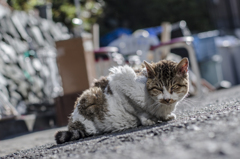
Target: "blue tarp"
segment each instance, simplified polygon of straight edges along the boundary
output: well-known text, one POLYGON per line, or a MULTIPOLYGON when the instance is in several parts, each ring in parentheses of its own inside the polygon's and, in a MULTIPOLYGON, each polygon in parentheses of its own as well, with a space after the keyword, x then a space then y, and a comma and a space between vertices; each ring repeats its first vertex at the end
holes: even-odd
POLYGON ((101 47, 106 46, 111 42, 118 38, 119 37, 124 34, 129 35, 133 34, 131 33, 133 32, 129 29, 125 28, 118 28, 108 33, 100 38, 100 45, 101 47))
MULTIPOLYGON (((118 28, 108 33, 100 38, 100 45, 101 47, 106 46, 113 41, 118 38, 122 35, 124 34, 129 35, 133 34, 132 33, 132 30, 131 30, 127 28, 118 28)), ((159 35, 162 31, 162 27, 160 26, 156 26, 158 27, 144 28, 144 30, 147 30, 151 36, 155 36, 159 35)))

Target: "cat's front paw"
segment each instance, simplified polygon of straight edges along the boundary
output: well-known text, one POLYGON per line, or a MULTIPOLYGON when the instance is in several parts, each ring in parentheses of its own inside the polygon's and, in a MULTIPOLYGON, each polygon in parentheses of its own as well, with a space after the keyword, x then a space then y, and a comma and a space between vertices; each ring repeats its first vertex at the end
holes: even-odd
POLYGON ((163 121, 168 121, 175 120, 176 119, 176 115, 172 113, 171 114, 164 118, 163 117, 163 121))
POLYGON ((146 120, 142 120, 142 125, 144 126, 148 126, 156 124, 155 122, 149 119, 144 119, 146 120))

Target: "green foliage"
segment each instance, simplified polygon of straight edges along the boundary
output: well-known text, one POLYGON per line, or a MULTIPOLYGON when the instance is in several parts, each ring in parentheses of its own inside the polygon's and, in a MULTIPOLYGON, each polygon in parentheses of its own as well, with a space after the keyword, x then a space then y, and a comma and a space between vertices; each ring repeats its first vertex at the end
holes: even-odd
POLYGON ((62 0, 62 2, 60 1, 53 0, 52 4, 52 8, 53 20, 56 22, 61 22, 65 24, 68 28, 72 28, 73 26, 72 21, 71 23, 72 18, 76 17, 75 12, 76 12, 76 8, 75 8, 74 4, 72 4, 66 1, 67 0, 62 0))
POLYGON ((103 4, 104 5, 103 1, 99 1, 99 2, 91 0, 87 0, 85 4, 82 4, 81 13, 81 18, 83 21, 84 27, 86 30, 90 30, 91 29, 91 25, 95 23, 96 23, 97 20, 102 13, 103 9, 102 11, 103 4))
MULTIPOLYGON (((52 6, 53 20, 57 22, 61 22, 65 24, 66 26, 70 28, 74 27, 73 22, 72 24, 72 19, 76 17, 76 8, 73 0, 9 0, 8 2, 10 6, 17 10, 29 11, 33 9, 35 5, 43 5, 47 2, 52 3, 52 6)), ((83 21, 83 26, 85 30, 89 30, 91 29, 91 25, 95 23, 97 19, 102 12, 103 1, 99 0, 82 0, 81 2, 80 0, 81 6, 81 17, 80 17, 83 21)))
POLYGON ((13 7, 13 8, 17 10, 21 10, 28 11, 33 9, 34 7, 34 6, 38 5, 42 5, 46 2, 48 2, 48 0, 8 0, 9 5, 13 7))

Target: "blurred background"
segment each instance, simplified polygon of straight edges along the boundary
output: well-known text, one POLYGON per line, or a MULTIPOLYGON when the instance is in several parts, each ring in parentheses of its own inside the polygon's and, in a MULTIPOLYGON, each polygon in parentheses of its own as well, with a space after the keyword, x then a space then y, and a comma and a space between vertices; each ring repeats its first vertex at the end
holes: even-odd
POLYGON ((72 111, 76 98, 86 89, 90 87, 93 79, 108 75, 108 71, 110 67, 128 64, 138 70, 143 60, 156 62, 163 59, 179 61, 184 57, 188 57, 190 61, 190 86, 189 97, 194 96, 200 97, 209 92, 230 88, 240 83, 240 1, 235 0, 130 0, 9 0, 0 0, 0 139, 19 134, 67 125, 68 117, 72 111))

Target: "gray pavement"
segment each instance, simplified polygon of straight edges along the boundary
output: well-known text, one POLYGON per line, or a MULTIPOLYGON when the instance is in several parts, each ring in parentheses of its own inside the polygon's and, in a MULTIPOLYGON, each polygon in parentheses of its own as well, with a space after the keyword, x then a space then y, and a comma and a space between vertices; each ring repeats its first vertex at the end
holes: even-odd
POLYGON ((8 139, 4 140, 0 140, 0 156, 2 156, 22 150, 27 149, 33 148, 34 147, 39 146, 50 143, 54 143, 55 142, 53 137, 54 135, 57 130, 65 130, 66 128, 67 127, 63 127, 61 128, 51 129, 49 130, 41 131, 30 133, 24 135, 18 136, 8 139))
MULTIPOLYGON (((66 143, 61 145, 56 145, 53 140, 54 129, 47 131, 37 133, 33 136, 40 139, 39 141, 29 141, 31 137, 29 135, 22 137, 18 140, 11 139, 9 146, 11 150, 12 144, 16 144, 29 145, 34 146, 41 143, 43 145, 24 150, 18 151, 1 158, 94 158, 98 159, 105 158, 117 159, 128 158, 132 159, 161 158, 195 159, 210 158, 229 158, 236 159, 240 157, 240 85, 231 89, 218 91, 207 95, 201 98, 189 98, 183 101, 178 107, 176 112, 177 116, 177 119, 173 121, 160 123, 156 125, 147 127, 141 127, 117 133, 107 134, 83 139, 73 142, 66 143), (49 136, 49 138, 42 142, 44 140, 39 136, 49 136), (30 145, 35 142, 38 144, 32 145, 30 145)), ((7 147, 8 141, 6 140, 0 142, 0 149, 2 146, 1 142, 5 142, 5 147, 7 147)))

